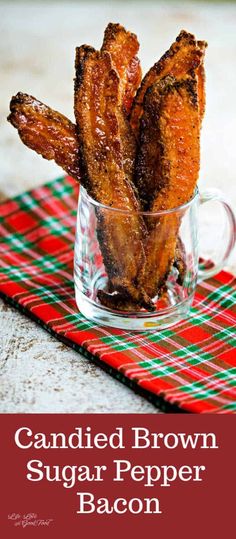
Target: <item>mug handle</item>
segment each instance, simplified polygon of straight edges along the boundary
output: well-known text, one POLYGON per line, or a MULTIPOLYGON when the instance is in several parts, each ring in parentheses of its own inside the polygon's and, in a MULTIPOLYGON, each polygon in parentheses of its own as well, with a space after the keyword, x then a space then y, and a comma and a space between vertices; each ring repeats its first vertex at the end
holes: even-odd
POLYGON ((231 207, 220 190, 216 189, 208 189, 201 194, 200 195, 200 204, 202 205, 210 201, 216 201, 221 203, 225 211, 225 219, 228 220, 229 225, 228 232, 228 236, 226 239, 226 244, 224 252, 222 254, 220 262, 217 264, 215 264, 211 261, 204 261, 199 262, 198 277, 198 282, 204 280, 213 276, 219 272, 223 268, 227 261, 235 245, 236 241, 236 219, 233 211, 231 207))

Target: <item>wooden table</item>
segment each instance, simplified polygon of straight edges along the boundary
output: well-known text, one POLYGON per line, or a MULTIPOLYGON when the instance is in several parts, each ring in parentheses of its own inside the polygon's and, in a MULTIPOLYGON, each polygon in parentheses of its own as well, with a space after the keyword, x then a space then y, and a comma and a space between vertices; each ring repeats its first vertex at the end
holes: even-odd
MULTIPOLYGON (((137 33, 141 43, 141 58, 144 71, 167 49, 182 27, 194 32, 201 39, 206 39, 209 43, 206 65, 207 69, 207 112, 202 133, 202 161, 200 186, 221 188, 232 203, 236 205, 236 149, 235 144, 236 122, 236 83, 235 66, 236 44, 236 5, 226 4, 131 2, 92 3, 88 2, 70 3, 16 3, 0 2, 0 58, 1 80, 0 119, 0 199, 15 195, 60 175, 61 171, 57 166, 44 160, 23 146, 14 130, 6 121, 9 100, 12 94, 20 90, 32 94, 73 119, 73 70, 75 45, 90 43, 97 47, 101 42, 104 27, 109 21, 120 22, 137 33)), ((89 361, 58 342, 35 324, 0 301, 0 359, 1 371, 0 392, 0 412, 88 412, 110 412, 159 413, 156 408, 105 373, 89 361)), ((207 233, 209 245, 215 245, 217 238, 217 227, 211 227, 207 233)), ((203 217, 204 227, 208 226, 208 212, 203 217)), ((235 272, 236 262, 234 255, 230 266, 235 272)), ((217 212, 212 210, 211 217, 217 218, 217 212)))

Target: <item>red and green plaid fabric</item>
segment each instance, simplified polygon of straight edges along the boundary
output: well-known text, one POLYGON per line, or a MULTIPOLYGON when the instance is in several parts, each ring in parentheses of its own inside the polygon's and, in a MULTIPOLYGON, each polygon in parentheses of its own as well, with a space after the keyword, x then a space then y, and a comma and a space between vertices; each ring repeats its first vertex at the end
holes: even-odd
POLYGON ((64 177, 0 204, 0 293, 1 297, 35 320, 56 337, 83 354, 90 360, 96 361, 110 373, 147 397, 154 403, 171 411, 236 413, 236 311, 235 306, 236 284, 234 276, 222 271, 216 276, 198 286, 191 317, 173 328, 159 332, 138 333, 98 326, 88 321, 79 313, 74 299, 73 276, 73 247, 77 205, 78 187, 70 177, 64 177))

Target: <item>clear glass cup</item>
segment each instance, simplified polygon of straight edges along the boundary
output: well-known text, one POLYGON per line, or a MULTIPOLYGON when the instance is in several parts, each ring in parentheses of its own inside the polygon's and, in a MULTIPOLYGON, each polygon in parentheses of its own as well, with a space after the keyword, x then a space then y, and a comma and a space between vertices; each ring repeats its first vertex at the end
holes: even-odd
POLYGON ((159 330, 170 327, 189 315, 197 283, 217 273, 225 264, 235 244, 236 238, 236 224, 235 217, 231 208, 220 191, 209 189, 201 195, 198 191, 187 204, 168 211, 160 211, 156 213, 144 212, 134 213, 102 205, 90 198, 81 186, 79 195, 74 260, 74 278, 76 302, 80 311, 87 319, 101 325, 136 331, 159 330), (211 253, 211 260, 206 260, 199 263, 199 209, 201 205, 212 201, 220 203, 224 211, 224 219, 217 243, 211 253), (123 283, 130 279, 130 274, 125 275, 127 259, 129 263, 128 271, 136 271, 137 275, 131 282, 139 292, 140 287, 152 297, 152 311, 149 311, 140 304, 131 301, 127 311, 127 299, 108 306, 101 303, 101 291, 114 295, 114 282, 123 283), (113 259, 107 263, 103 241, 107 246, 107 242, 113 242, 113 259), (141 248, 137 243, 137 222, 141 222, 145 232, 141 248), (136 260, 132 260, 132 256, 138 256, 143 249, 149 253, 145 263, 141 256, 138 269, 136 260), (119 228, 121 224, 126 233, 122 240, 119 228), (156 290, 159 283, 159 294, 156 290))

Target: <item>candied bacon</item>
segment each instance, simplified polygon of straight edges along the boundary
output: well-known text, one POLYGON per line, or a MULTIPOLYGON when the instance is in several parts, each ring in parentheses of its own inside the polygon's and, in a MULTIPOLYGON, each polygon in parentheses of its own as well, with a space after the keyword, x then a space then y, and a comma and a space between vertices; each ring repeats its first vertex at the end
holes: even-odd
POLYGON ((181 79, 185 75, 198 67, 202 57, 203 53, 198 45, 194 36, 186 31, 182 30, 170 48, 152 68, 147 73, 144 77, 138 90, 131 109, 130 122, 134 132, 138 136, 140 122, 143 112, 143 101, 147 90, 154 84, 167 75, 174 76, 177 80, 181 79))
POLYGON ((141 80, 141 71, 140 62, 137 56, 139 45, 136 35, 128 31, 122 26, 118 24, 109 23, 105 30, 101 51, 110 53, 112 66, 118 74, 119 80, 119 104, 121 109, 120 116, 120 135, 122 147, 123 166, 127 179, 132 182, 133 178, 136 149, 136 141, 128 119, 128 114, 132 105, 133 99, 141 80))
POLYGON ((103 43, 101 51, 110 53, 113 66, 119 75, 120 81, 120 90, 122 97, 122 103, 124 112, 128 115, 130 111, 133 100, 141 81, 141 69, 140 62, 137 56, 139 45, 136 35, 128 31, 122 26, 118 24, 109 23, 105 30, 103 43))
POLYGON ((140 207, 131 183, 127 179, 123 167, 122 146, 120 133, 121 119, 122 112, 119 105, 119 77, 113 68, 109 52, 88 51, 80 62, 81 54, 77 49, 76 60, 75 99, 75 115, 78 127, 78 136, 80 151, 80 163, 84 181, 87 191, 96 200, 112 209, 97 207, 97 216, 98 224, 97 233, 105 265, 110 282, 115 290, 129 295, 133 300, 151 308, 151 303, 142 287, 137 288, 136 284, 137 276, 144 262, 143 238, 145 234, 145 225, 137 213, 140 207), (134 213, 129 214, 126 210, 134 213))
MULTIPOLYGON (((139 160, 142 166, 142 173, 147 177, 152 173, 156 174, 155 182, 158 188, 152 201, 150 211, 154 213, 163 210, 170 210, 178 207, 189 201, 194 192, 198 178, 200 157, 199 138, 200 124, 197 91, 197 80, 194 74, 181 81, 177 81, 172 77, 167 77, 152 87, 145 97, 144 112, 141 125, 142 143, 137 164, 137 172, 139 168, 139 160), (157 134, 155 138, 156 152, 159 157, 157 168, 153 170, 153 161, 149 159, 149 151, 150 143, 153 143, 153 125, 157 134)), ((154 297, 164 284, 174 260, 180 217, 175 213, 168 213, 159 217, 147 217, 147 225, 150 233, 145 241, 146 262, 139 281, 150 297, 154 297)), ((152 145, 150 154, 152 158, 154 150, 152 145)))
POLYGON ((20 92, 11 98, 10 107, 10 113, 8 120, 18 131, 20 137, 24 144, 38 153, 48 160, 53 160, 69 174, 78 180, 81 180, 79 162, 79 153, 76 135, 76 128, 74 124, 64 116, 50 108, 32 96, 20 92))
POLYGON ((82 183, 92 197, 118 211, 111 212, 102 207, 97 209, 97 233, 109 279, 108 289, 99 291, 98 296, 105 306, 121 310, 154 309, 150 299, 165 289, 165 282, 173 263, 178 270, 178 283, 183 282, 186 266, 184 248, 178 235, 180 220, 172 213, 155 220, 151 217, 144 221, 137 213, 141 208, 153 212, 172 208, 188 201, 192 196, 197 179, 199 163, 199 131, 205 109, 205 74, 203 61, 207 44, 203 41, 196 41, 193 35, 182 31, 172 46, 144 77, 140 87, 141 69, 137 54, 139 47, 137 37, 118 24, 109 23, 105 31, 101 52, 96 52, 92 47, 85 45, 77 49, 76 64, 75 99, 76 126, 61 114, 51 109, 33 97, 19 93, 11 99, 9 121, 16 127, 23 142, 47 159, 52 159, 68 173, 82 183), (123 213, 119 210, 130 210, 133 215, 123 213))

